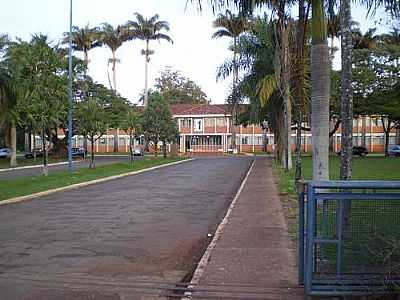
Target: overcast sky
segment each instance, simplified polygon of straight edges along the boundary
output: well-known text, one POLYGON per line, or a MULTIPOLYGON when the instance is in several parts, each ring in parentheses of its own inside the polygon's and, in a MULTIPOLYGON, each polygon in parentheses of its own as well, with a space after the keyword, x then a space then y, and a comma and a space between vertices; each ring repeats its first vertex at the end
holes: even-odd
MULTIPOLYGON (((172 45, 164 41, 151 43, 151 48, 156 52, 151 58, 149 70, 149 82, 150 87, 161 70, 168 66, 178 70, 198 84, 214 103, 224 103, 228 91, 230 80, 216 82, 216 67, 232 55, 227 49, 229 44, 229 39, 212 40, 211 36, 215 30, 212 26, 212 22, 215 17, 206 4, 201 14, 195 6, 189 4, 186 8, 186 0, 74 0, 73 17, 73 24, 81 27, 88 23, 92 26, 97 26, 103 22, 107 22, 113 25, 124 24, 128 20, 134 20, 133 12, 138 12, 148 17, 158 13, 161 20, 169 21, 171 29, 169 33, 175 43, 172 45)), ((69 27, 69 0, 13 0, 4 2, 0 11, 0 32, 7 33, 12 37, 20 37, 28 40, 33 33, 40 33, 47 34, 53 41, 58 41, 62 35, 69 27)), ((140 52, 144 47, 144 41, 132 41, 124 44, 117 52, 117 57, 121 60, 121 64, 117 65, 117 89, 120 94, 135 103, 144 87, 144 59, 140 52)), ((112 52, 104 47, 90 51, 89 73, 95 80, 108 86, 107 73, 107 62, 112 52)), ((356 8, 352 10, 354 19, 360 23, 363 31, 371 27, 378 27, 380 32, 389 30, 384 21, 376 26, 375 21, 380 19, 382 15, 367 19, 365 9, 356 8)), ((334 64, 339 66, 339 59, 334 64)), ((83 57, 78 52, 74 54, 83 57)))

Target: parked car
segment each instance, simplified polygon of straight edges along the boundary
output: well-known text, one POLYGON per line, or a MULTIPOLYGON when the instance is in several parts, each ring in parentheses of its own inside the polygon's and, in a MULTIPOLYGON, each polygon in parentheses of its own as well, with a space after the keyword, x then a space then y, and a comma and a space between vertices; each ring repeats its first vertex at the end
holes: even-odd
POLYGON ((394 146, 390 148, 389 147, 388 154, 390 156, 400 156, 400 145, 396 145, 394 146))
POLYGON ((84 158, 86 156, 86 152, 84 148, 72 148, 72 156, 75 157, 79 157, 84 158))
POLYGON ((139 147, 135 147, 133 151, 133 155, 136 156, 143 156, 144 154, 143 148, 139 147))
POLYGON ((7 148, 0 148, 0 158, 9 158, 11 155, 11 149, 7 148))
MULTIPOLYGON (((34 153, 33 150, 31 151, 29 151, 25 153, 24 157, 27 159, 32 158, 34 157, 34 153)), ((43 150, 41 149, 37 149, 35 150, 36 156, 37 157, 42 157, 43 155, 43 150)))
MULTIPOLYGON (((368 155, 368 151, 365 147, 359 146, 353 146, 352 150, 352 154, 355 155, 359 155, 357 156, 363 157, 367 155, 368 155)), ((340 151, 336 154, 339 156, 341 155, 341 151, 340 151)))

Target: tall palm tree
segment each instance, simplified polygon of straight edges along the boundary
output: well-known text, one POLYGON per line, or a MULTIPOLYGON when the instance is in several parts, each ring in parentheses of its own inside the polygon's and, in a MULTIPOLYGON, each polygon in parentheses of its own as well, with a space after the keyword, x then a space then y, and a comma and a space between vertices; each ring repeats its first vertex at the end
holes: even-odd
POLYGON ((116 57, 116 52, 128 38, 127 30, 124 26, 118 25, 115 29, 111 24, 107 23, 103 23, 102 26, 100 36, 100 41, 110 49, 112 53, 112 57, 109 59, 108 64, 112 63, 113 81, 113 89, 116 93, 117 88, 116 79, 116 64, 121 61, 116 57))
POLYGON ((146 42, 146 49, 141 52, 145 57, 145 83, 144 102, 144 106, 147 106, 148 102, 148 64, 150 60, 150 55, 154 54, 154 51, 149 49, 149 45, 150 41, 155 40, 164 40, 168 42, 173 43, 171 37, 160 31, 169 31, 170 27, 168 22, 159 20, 159 15, 157 14, 148 19, 144 18, 141 14, 135 13, 136 21, 128 21, 126 25, 128 29, 129 39, 138 39, 142 40, 146 42))
MULTIPOLYGON (((98 27, 89 27, 89 23, 86 26, 81 28, 77 26, 73 26, 72 31, 72 46, 75 51, 82 51, 84 54, 84 61, 87 67, 90 61, 89 58, 89 51, 93 49, 102 45, 100 38, 100 33, 98 27)), ((67 43, 69 39, 69 31, 64 34, 64 43, 67 43)))
MULTIPOLYGON (((233 14, 228 10, 226 10, 225 14, 219 14, 217 18, 213 23, 213 26, 218 29, 212 36, 212 38, 221 38, 225 37, 232 38, 233 40, 233 96, 237 95, 236 91, 238 82, 238 65, 237 61, 238 49, 238 40, 240 36, 244 32, 249 29, 249 24, 247 19, 241 15, 237 15, 233 14)), ((233 149, 236 149, 236 134, 235 127, 236 117, 237 111, 238 99, 232 99, 232 117, 231 121, 232 135, 232 139, 231 144, 233 149)))
POLYGON ((352 77, 352 52, 353 46, 351 24, 351 7, 350 0, 340 0, 340 17, 341 41, 341 62, 342 66, 341 77, 341 85, 342 89, 341 98, 341 110, 342 128, 341 151, 341 159, 340 176, 342 180, 350 180, 352 175, 352 145, 353 137, 352 139, 353 119, 353 100, 352 77))

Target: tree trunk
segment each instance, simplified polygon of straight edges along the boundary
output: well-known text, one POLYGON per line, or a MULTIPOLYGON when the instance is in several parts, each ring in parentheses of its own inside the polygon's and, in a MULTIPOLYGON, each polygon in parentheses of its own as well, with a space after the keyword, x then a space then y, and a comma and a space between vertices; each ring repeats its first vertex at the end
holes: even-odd
POLYGON ((340 176, 341 180, 350 180, 352 176, 352 148, 353 144, 352 140, 353 118, 353 103, 352 80, 352 48, 351 15, 350 0, 341 0, 340 13, 340 21, 342 37, 341 40, 341 55, 342 61, 341 84, 342 88, 341 101, 342 136, 341 143, 341 161, 340 176))
POLYGON ((95 168, 95 163, 94 158, 95 160, 94 147, 94 136, 92 135, 90 136, 91 150, 91 156, 90 161, 89 168, 95 168))
POLYGON ((134 147, 133 142, 133 138, 132 134, 130 134, 129 139, 129 144, 130 156, 129 160, 132 165, 134 163, 133 148, 134 147))
POLYGON ((118 135, 117 128, 114 129, 115 131, 113 138, 113 151, 114 153, 118 152, 119 149, 117 148, 119 148, 118 143, 119 145, 118 137, 119 139, 118 135))
POLYGON ((308 17, 308 10, 306 16, 305 0, 299 0, 298 8, 299 12, 299 17, 296 35, 297 53, 296 51, 297 73, 297 80, 295 81, 296 87, 296 98, 297 120, 296 143, 296 152, 295 175, 295 181, 297 182, 302 179, 301 155, 302 151, 301 147, 302 145, 302 129, 301 125, 303 120, 302 111, 303 107, 306 102, 304 91, 306 87, 305 80, 306 82, 304 69, 305 67, 304 55, 305 43, 305 32, 306 24, 308 17))
POLYGON ((237 116, 237 105, 238 99, 236 99, 237 93, 238 74, 237 59, 237 39, 235 36, 233 39, 234 43, 234 47, 233 52, 234 50, 233 65, 234 63, 233 72, 233 81, 232 102, 233 100, 232 106, 231 127, 232 136, 231 137, 231 147, 233 151, 233 153, 236 153, 236 128, 235 128, 237 116))
POLYGON ((84 140, 83 138, 83 146, 85 153, 89 152, 87 151, 88 147, 87 135, 85 133, 83 136, 84 140))
POLYGON ((313 30, 312 35, 311 66, 311 109, 312 111, 311 118, 313 170, 313 180, 329 180, 329 109, 330 87, 330 69, 329 48, 327 43, 326 30, 326 24, 323 4, 323 0, 312 0, 312 26, 313 30))
POLYGON ((392 123, 390 118, 388 118, 387 123, 386 125, 385 122, 385 118, 383 117, 381 117, 382 122, 382 126, 385 134, 385 142, 384 153, 385 157, 387 157, 389 156, 388 152, 389 148, 389 145, 390 133, 392 125, 391 123, 392 123))
POLYGON ((10 163, 10 167, 16 167, 17 165, 16 149, 17 145, 17 134, 16 129, 15 122, 11 122, 10 133, 10 140, 11 152, 10 163))
POLYGON ((148 103, 148 72, 149 54, 149 42, 147 39, 146 44, 145 62, 145 83, 144 100, 144 106, 147 107, 148 103))
POLYGON ((166 142, 167 141, 163 140, 163 158, 166 159, 167 157, 167 147, 166 142))
POLYGON ((288 31, 287 24, 284 24, 284 21, 282 20, 281 30, 282 42, 281 46, 282 50, 282 80, 283 88, 284 110, 284 123, 285 130, 284 134, 285 150, 285 166, 286 170, 292 169, 291 142, 291 126, 292 114, 291 110, 290 79, 289 52, 288 35, 288 31))
POLYGON ((155 157, 158 157, 158 139, 157 139, 154 141, 154 145, 155 157))
POLYGON ((113 88, 115 93, 115 95, 117 90, 116 79, 116 58, 115 51, 112 51, 112 64, 113 78, 113 82, 114 88, 113 88))
POLYGON ((36 152, 36 132, 37 131, 33 130, 33 158, 36 163, 36 157, 37 159, 36 152))
POLYGON ((302 178, 301 159, 301 137, 302 139, 301 132, 301 111, 299 111, 298 114, 300 115, 297 123, 296 142, 296 156, 295 175, 295 182, 299 182, 302 178))
POLYGON ((42 136, 41 134, 42 142, 43 160, 43 174, 44 176, 48 176, 48 160, 47 151, 45 135, 45 128, 43 128, 42 131, 42 136))

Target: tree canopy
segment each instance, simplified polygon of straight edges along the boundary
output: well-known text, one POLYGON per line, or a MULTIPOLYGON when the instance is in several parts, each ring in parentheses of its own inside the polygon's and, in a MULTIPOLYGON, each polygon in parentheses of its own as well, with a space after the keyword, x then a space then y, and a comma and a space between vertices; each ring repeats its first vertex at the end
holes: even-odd
POLYGON ((155 90, 161 94, 166 100, 170 104, 205 104, 209 103, 208 97, 202 90, 200 86, 190 79, 182 75, 180 71, 174 70, 168 66, 165 70, 161 71, 159 76, 156 80, 155 86, 155 90))

